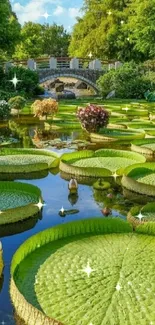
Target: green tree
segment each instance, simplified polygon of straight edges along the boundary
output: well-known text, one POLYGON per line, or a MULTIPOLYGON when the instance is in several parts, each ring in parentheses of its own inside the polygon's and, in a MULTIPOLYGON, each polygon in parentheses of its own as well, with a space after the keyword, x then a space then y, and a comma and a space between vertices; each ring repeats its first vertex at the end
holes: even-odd
POLYGON ((134 50, 140 52, 142 56, 143 59, 151 59, 155 57, 155 0, 137 0, 132 2, 130 5, 130 13, 128 17, 128 23, 126 27, 129 30, 131 43, 135 44, 134 45, 134 50))
POLYGON ((19 116, 19 111, 24 108, 24 107, 26 103, 26 102, 25 98, 24 98, 20 96, 16 96, 11 98, 10 98, 8 102, 11 108, 12 109, 16 109, 18 112, 18 118, 19 116))
POLYGON ((85 0, 85 4, 83 10, 85 15, 81 18, 78 18, 77 24, 75 24, 70 45, 69 50, 70 55, 75 56, 88 56, 89 52, 91 51, 95 57, 105 58, 110 59, 119 58, 119 59, 123 56, 122 50, 124 51, 129 45, 127 40, 128 36, 127 36, 123 26, 126 22, 127 16, 127 6, 130 0, 103 0, 98 1, 94 0, 89 1, 85 0), (123 41, 124 49, 123 49, 119 52, 120 43, 123 41))
POLYGON ((26 22, 28 23, 25 23, 21 30, 21 42, 17 45, 15 54, 14 55, 15 58, 19 59, 36 58, 40 56, 41 56, 43 47, 42 29, 42 25, 36 23, 30 22, 26 22))
POLYGON ((88 56, 90 50, 93 54, 93 56, 103 59, 115 59, 123 61, 143 61, 149 58, 153 58, 155 53, 155 27, 154 23, 155 17, 155 0, 97 0, 85 0, 83 9, 84 13, 83 17, 78 19, 77 23, 75 24, 69 49, 70 56, 88 56))
POLYGON ((43 38, 43 54, 46 54, 52 56, 67 56, 70 39, 70 35, 66 32, 63 26, 59 26, 56 24, 51 25, 51 26, 48 24, 42 26, 42 30, 43 30, 42 34, 43 38))
POLYGON ((35 58, 46 55, 55 55, 53 56, 67 55, 70 38, 69 34, 65 31, 63 26, 59 26, 55 24, 51 25, 45 24, 43 25, 35 23, 29 22, 25 23, 21 31, 21 42, 17 45, 15 54, 14 55, 15 58, 20 59, 35 58))
POLYGON ((20 25, 15 14, 15 13, 12 12, 11 6, 9 0, 2 0, 4 1, 0 1, 0 12, 1 16, 0 21, 0 58, 3 59, 9 58, 14 52, 16 44, 19 42, 20 36, 20 25))

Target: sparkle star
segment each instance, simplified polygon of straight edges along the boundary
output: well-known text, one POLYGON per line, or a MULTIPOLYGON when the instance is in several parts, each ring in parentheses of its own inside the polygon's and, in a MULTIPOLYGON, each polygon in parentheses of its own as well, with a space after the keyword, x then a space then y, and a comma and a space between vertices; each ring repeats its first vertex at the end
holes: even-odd
POLYGON ((19 81, 20 83, 22 80, 17 79, 16 74, 15 72, 13 79, 12 80, 8 80, 13 83, 15 90, 16 88, 16 87, 19 81))
POLYGON ((107 13, 109 16, 113 13, 109 10, 107 13))
POLYGON ((43 16, 47 21, 48 17, 52 16, 48 14, 47 11, 42 15, 40 16, 43 16))
POLYGON ((89 56, 90 60, 91 59, 93 55, 92 55, 91 51, 88 56, 89 56))
POLYGON ((123 110, 127 111, 126 112, 130 109, 127 107, 121 109, 123 110))
POLYGON ((140 212, 137 216, 137 218, 141 221, 144 216, 142 215, 141 210, 140 212))
POLYGON ((38 207, 39 210, 41 210, 43 206, 45 206, 45 204, 43 204, 41 200, 38 200, 40 201, 36 204, 33 204, 38 207))
POLYGON ((124 24, 124 20, 121 20, 121 24, 123 25, 124 24))
POLYGON ((0 210, 0 214, 3 214, 4 212, 0 210))
POLYGON ((115 173, 112 174, 112 177, 114 177, 115 181, 119 175, 116 173, 116 170, 115 173))
POLYGON ((7 324, 3 321, 0 323, 3 325, 7 324))
POLYGON ((62 205, 62 209, 61 207, 60 211, 63 215, 64 214, 64 210, 65 211, 62 205))
POLYGON ((115 288, 116 288, 117 291, 120 291, 121 289, 121 287, 119 283, 118 283, 115 288))
POLYGON ((90 266, 89 262, 88 260, 87 265, 82 271, 86 273, 89 279, 91 273, 95 271, 96 270, 93 270, 90 266))

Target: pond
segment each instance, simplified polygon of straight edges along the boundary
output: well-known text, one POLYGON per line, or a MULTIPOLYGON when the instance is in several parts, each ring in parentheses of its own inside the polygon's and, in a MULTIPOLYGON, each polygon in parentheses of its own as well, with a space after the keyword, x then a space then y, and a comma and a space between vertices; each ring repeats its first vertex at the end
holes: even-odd
MULTIPOLYGON (((113 179, 110 192, 108 189, 101 194, 93 188, 93 181, 86 181, 82 180, 78 185, 78 194, 72 198, 69 194, 68 185, 69 178, 57 170, 47 172, 31 174, 26 178, 24 174, 18 177, 11 176, 11 180, 13 180, 35 185, 40 188, 45 204, 42 211, 33 221, 30 219, 17 223, 13 226, 1 227, 0 234, 0 238, 2 242, 3 250, 4 266, 3 277, 0 286, 0 324, 7 324, 9 325, 16 324, 14 311, 11 303, 9 294, 10 272, 10 265, 13 255, 19 246, 29 237, 43 230, 56 225, 66 223, 70 221, 78 220, 95 217, 106 218, 104 214, 104 208, 108 207, 115 218, 120 217, 125 220, 128 212, 135 203, 135 201, 140 202, 141 198, 140 199, 134 195, 130 198, 126 198, 123 194, 123 190, 118 180, 113 179), (76 209, 77 213, 73 214, 69 214, 64 217, 59 216, 59 212, 62 207, 66 210, 76 209)), ((39 123, 27 126, 26 135, 28 138, 27 147, 31 147, 35 145, 39 148, 46 148, 61 154, 64 152, 71 152, 77 149, 76 144, 76 140, 80 141, 85 141, 82 148, 91 147, 89 142, 84 133, 80 130, 74 129, 62 131, 63 130, 48 130, 39 123), (56 143, 50 142, 56 139, 56 143)), ((4 145, 8 147, 24 147, 23 137, 19 137, 20 134, 5 126, 4 128, 1 128, 1 138, 5 135, 9 140, 9 136, 13 139, 17 138, 18 142, 14 140, 4 145)), ((128 144, 119 143, 115 144, 107 144, 107 147, 113 148, 130 150, 128 144)), ((100 144, 92 146, 93 149, 99 148, 100 144)))

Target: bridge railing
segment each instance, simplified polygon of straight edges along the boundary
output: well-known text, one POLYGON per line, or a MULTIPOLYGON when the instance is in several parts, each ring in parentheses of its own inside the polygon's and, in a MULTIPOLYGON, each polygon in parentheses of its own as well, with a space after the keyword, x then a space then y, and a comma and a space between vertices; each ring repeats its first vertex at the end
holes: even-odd
POLYGON ((100 70, 104 70, 117 69, 121 64, 121 62, 117 61, 102 60, 86 58, 77 58, 61 57, 53 58, 55 57, 51 57, 49 58, 32 59, 26 60, 21 60, 9 62, 5 63, 5 69, 7 70, 9 67, 14 66, 23 66, 28 68, 32 70, 49 69, 72 69, 77 70, 81 69, 100 70))

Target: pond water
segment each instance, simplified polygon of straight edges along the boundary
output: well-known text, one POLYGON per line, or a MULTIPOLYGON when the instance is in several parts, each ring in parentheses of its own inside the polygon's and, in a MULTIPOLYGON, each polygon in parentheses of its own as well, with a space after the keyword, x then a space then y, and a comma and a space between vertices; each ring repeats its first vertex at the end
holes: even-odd
MULTIPOLYGON (((86 181, 87 184, 79 184, 78 191, 78 196, 73 198, 69 197, 68 184, 68 180, 64 179, 65 175, 61 175, 58 170, 53 173, 49 171, 42 174, 38 173, 26 180, 23 175, 15 180, 32 184, 37 186, 41 189, 43 198, 46 204, 43 209, 38 219, 24 221, 13 226, 9 226, 5 227, 0 230, 0 239, 2 242, 4 263, 5 265, 2 282, 0 284, 0 324, 8 324, 9 325, 16 324, 12 305, 10 300, 9 293, 10 269, 10 265, 12 257, 18 247, 29 237, 45 229, 56 225, 65 223, 70 221, 94 217, 99 217, 103 218, 105 217, 102 212, 103 207, 108 207, 112 209, 112 216, 117 217, 126 218, 126 214, 134 203, 123 196, 123 192, 121 186, 119 185, 119 181, 112 181, 112 198, 107 197, 108 192, 104 192, 104 194, 100 194, 94 191, 91 182, 86 181), (64 218, 59 216, 59 211, 63 205, 65 210, 76 209, 80 211, 76 214, 68 215, 64 218)), ((56 135, 46 132, 46 138, 56 137, 69 142, 72 139, 80 139, 84 137, 81 131, 73 130, 72 131, 60 132, 56 135)), ((29 133, 30 139, 34 137, 35 130, 37 126, 29 126, 29 133)), ((56 151, 60 154, 63 152, 70 151, 68 148, 57 149, 52 146, 48 149, 56 151)), ((19 142, 18 145, 12 143, 11 146, 19 146, 19 142)), ((9 130, 5 128, 8 137, 9 130)), ((22 148, 23 144, 21 139, 20 145, 22 148)), ((124 149, 128 149, 127 143, 124 148, 124 149)))

